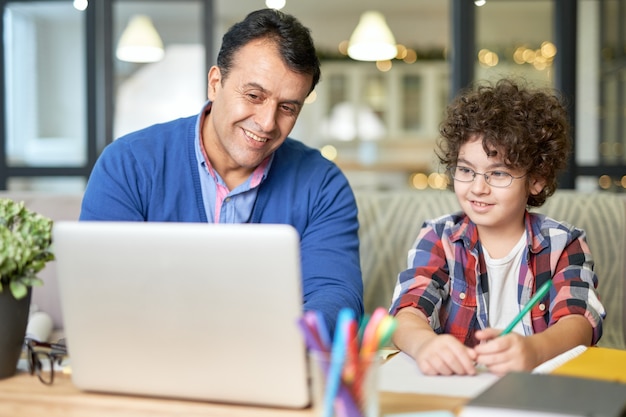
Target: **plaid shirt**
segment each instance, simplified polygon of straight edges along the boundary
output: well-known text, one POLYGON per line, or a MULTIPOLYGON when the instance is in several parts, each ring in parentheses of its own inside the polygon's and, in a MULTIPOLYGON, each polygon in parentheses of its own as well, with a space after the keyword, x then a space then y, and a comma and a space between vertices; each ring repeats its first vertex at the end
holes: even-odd
MULTIPOLYGON (((431 327, 439 334, 445 333, 453 335, 467 346, 474 346, 477 342, 474 336, 476 330, 488 327, 488 286, 487 271, 476 225, 462 212, 425 222, 408 257, 409 269, 399 274, 390 310, 391 314, 396 314, 400 308, 410 306, 418 308, 428 317, 431 327)), ((517 302, 521 310, 534 293, 547 280, 553 278, 553 285, 548 295, 522 321, 525 335, 541 332, 564 316, 572 314, 584 315, 593 327, 593 344, 597 343, 602 333, 602 320, 606 314, 596 291, 598 279, 593 270, 593 262, 584 231, 556 221, 540 214, 527 212, 525 218, 527 241, 519 274, 517 302)))

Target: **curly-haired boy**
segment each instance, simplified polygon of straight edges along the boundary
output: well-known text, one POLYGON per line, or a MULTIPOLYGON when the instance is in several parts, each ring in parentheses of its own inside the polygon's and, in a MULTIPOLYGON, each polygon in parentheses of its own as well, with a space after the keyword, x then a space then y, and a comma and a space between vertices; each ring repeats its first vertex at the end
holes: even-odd
POLYGON ((447 115, 440 127, 441 138, 437 153, 448 174, 462 211, 425 222, 408 256, 410 268, 399 274, 390 310, 399 323, 393 341, 397 347, 412 356, 424 374, 475 374, 477 363, 497 375, 517 370, 530 370, 545 361, 578 345, 593 345, 600 339, 605 311, 596 292, 598 281, 584 231, 540 214, 527 211, 529 207, 539 207, 556 191, 558 173, 565 168, 570 145, 567 111, 561 99, 545 90, 528 88, 506 78, 494 84, 482 84, 463 92, 448 106, 447 115), (501 333, 516 317, 542 285, 551 279, 549 291, 506 336, 501 333))

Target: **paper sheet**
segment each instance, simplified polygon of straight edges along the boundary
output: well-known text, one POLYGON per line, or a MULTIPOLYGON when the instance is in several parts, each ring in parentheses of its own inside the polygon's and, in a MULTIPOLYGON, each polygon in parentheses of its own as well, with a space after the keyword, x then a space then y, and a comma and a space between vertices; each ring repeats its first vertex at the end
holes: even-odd
POLYGON ((535 373, 550 373, 558 367, 562 365, 568 361, 578 356, 584 352, 588 348, 583 345, 579 345, 543 363, 535 368, 532 372, 535 373))
POLYGON ((405 353, 401 352, 391 358, 381 366, 379 377, 379 391, 415 393, 452 396, 457 397, 474 397, 497 381, 499 376, 486 372, 481 372, 474 376, 426 376, 422 374, 414 360, 405 353))

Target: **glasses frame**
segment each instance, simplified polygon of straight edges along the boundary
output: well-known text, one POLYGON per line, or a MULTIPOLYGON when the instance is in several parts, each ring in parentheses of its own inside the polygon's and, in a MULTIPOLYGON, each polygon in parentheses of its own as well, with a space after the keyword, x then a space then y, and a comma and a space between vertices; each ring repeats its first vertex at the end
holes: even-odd
POLYGON ((464 183, 470 183, 474 181, 477 175, 480 175, 484 177, 486 184, 492 187, 499 188, 505 188, 510 187, 514 180, 524 178, 528 174, 524 174, 520 176, 514 176, 509 173, 504 171, 494 170, 484 173, 478 172, 471 168, 461 165, 455 165, 448 168, 449 175, 456 181, 464 183), (495 185, 490 182, 490 178, 494 171, 499 171, 506 175, 510 178, 510 182, 506 185, 495 185), (457 168, 460 167, 472 172, 472 176, 471 180, 467 180, 459 179, 454 176, 457 168))
POLYGON ((67 347, 65 343, 52 343, 42 342, 32 339, 26 339, 25 344, 27 351, 27 358, 29 369, 31 376, 36 374, 41 383, 48 385, 52 385, 54 381, 54 367, 55 363, 61 365, 62 361, 67 355, 67 347), (42 357, 46 357, 50 364, 49 378, 46 378, 43 370, 42 357))

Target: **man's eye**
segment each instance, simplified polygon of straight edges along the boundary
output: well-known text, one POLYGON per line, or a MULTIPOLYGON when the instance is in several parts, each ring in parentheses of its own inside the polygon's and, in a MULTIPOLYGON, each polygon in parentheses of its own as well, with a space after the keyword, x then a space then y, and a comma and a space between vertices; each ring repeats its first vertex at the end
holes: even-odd
POLYGON ((466 167, 459 166, 456 168, 459 173, 466 174, 471 174, 473 171, 470 169, 466 167))
POLYGON ((297 110, 293 107, 285 105, 281 106, 282 110, 287 113, 292 114, 296 114, 297 112, 297 110))

